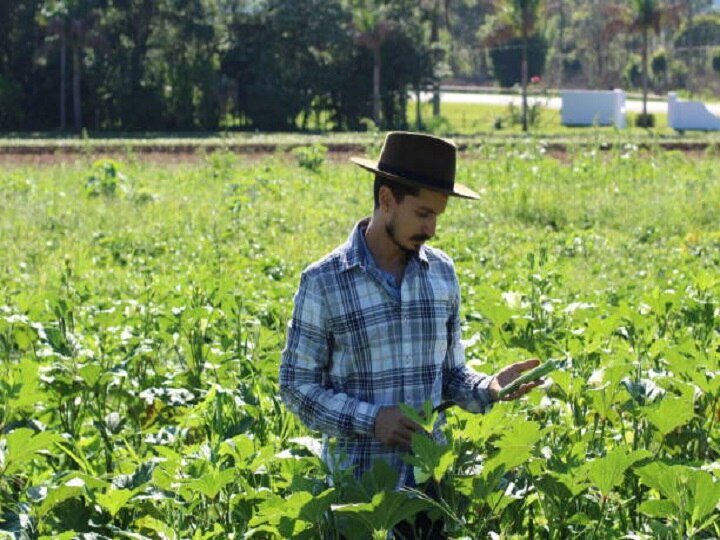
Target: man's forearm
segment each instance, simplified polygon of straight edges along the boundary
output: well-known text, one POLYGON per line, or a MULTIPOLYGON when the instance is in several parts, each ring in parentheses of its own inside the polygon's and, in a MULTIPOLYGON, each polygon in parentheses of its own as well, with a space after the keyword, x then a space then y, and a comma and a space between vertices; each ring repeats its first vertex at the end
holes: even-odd
POLYGON ((281 397, 287 408, 297 415, 303 423, 310 428, 332 436, 348 437, 360 435, 373 436, 374 425, 380 406, 359 400, 344 393, 335 392, 316 383, 290 384, 284 382, 282 374, 280 387, 281 397))
POLYGON ((443 399, 452 401, 462 408, 471 412, 484 412, 493 402, 493 397, 490 391, 489 387, 493 377, 475 372, 469 367, 463 365, 451 368, 446 370, 443 399))

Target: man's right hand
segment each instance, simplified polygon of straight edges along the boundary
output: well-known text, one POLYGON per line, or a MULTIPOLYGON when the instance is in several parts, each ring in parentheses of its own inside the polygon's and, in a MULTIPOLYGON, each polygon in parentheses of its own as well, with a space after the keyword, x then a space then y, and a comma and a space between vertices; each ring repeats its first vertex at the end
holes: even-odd
POLYGON ((374 437, 385 445, 399 447, 410 450, 412 433, 423 432, 422 427, 410 419, 396 406, 381 408, 376 417, 374 427, 374 437))

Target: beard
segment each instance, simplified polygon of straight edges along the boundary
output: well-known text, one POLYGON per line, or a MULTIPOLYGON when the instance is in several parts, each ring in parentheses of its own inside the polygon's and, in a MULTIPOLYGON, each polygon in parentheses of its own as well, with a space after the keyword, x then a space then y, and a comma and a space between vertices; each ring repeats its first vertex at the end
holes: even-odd
MULTIPOLYGON (((409 247, 402 244, 396 233, 395 221, 394 219, 385 224, 385 230, 388 236, 395 245, 400 249, 409 257, 416 255, 419 251, 422 244, 417 245, 417 247, 409 247)), ((421 234, 413 235, 409 240, 411 241, 424 242, 428 240, 428 236, 421 234)))

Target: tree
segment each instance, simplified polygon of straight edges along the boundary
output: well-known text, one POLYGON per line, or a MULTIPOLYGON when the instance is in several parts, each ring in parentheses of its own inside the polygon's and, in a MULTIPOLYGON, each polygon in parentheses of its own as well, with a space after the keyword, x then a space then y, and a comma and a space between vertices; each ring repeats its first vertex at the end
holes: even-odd
POLYGON ((214 19, 216 2, 202 0, 156 0, 157 23, 153 24, 148 37, 148 62, 146 78, 161 90, 161 101, 164 129, 179 130, 210 129, 218 125, 219 118, 217 91, 221 60, 214 19))
POLYGON ((67 100, 66 96, 67 60, 67 46, 69 39, 69 30, 67 22, 68 12, 67 6, 64 2, 52 1, 41 7, 40 22, 46 25, 50 35, 59 38, 60 66, 59 103, 59 113, 60 129, 65 130, 67 126, 66 117, 66 110, 67 100))
POLYGON ((629 6, 621 5, 607 6, 610 17, 608 21, 608 28, 625 27, 630 33, 641 33, 641 65, 642 69, 641 76, 643 92, 643 110, 640 122, 642 126, 650 122, 647 111, 649 39, 651 30, 657 36, 664 25, 674 25, 678 22, 681 6, 671 6, 664 3, 660 0, 632 0, 629 6))
POLYGON ((421 8, 430 22, 430 48, 432 56, 433 70, 432 78, 433 94, 433 117, 439 117, 441 113, 440 83, 444 73, 446 64, 445 59, 446 54, 445 47, 441 40, 440 32, 443 25, 450 32, 450 0, 426 0, 420 3, 421 8))
POLYGON ((147 129, 162 129, 166 122, 167 113, 162 96, 164 87, 162 79, 157 74, 161 55, 158 50, 159 40, 156 34, 171 22, 160 18, 160 10, 165 8, 158 0, 113 0, 112 4, 104 11, 101 23, 101 29, 108 43, 96 57, 95 83, 98 96, 99 124, 106 129, 140 130, 147 129))
POLYGON ((366 106, 371 93, 370 82, 364 75, 373 68, 364 51, 355 46, 351 15, 338 1, 324 0, 273 0, 271 9, 246 10, 234 14, 229 33, 231 44, 222 56, 221 72, 236 81, 238 111, 248 119, 257 130, 297 130, 296 122, 300 116, 304 128, 311 113, 322 110, 331 116, 336 128, 350 124, 354 127, 360 126, 353 120, 360 115, 367 116, 366 106))
POLYGON ((81 96, 82 80, 83 52, 86 47, 96 47, 102 43, 103 39, 100 35, 93 32, 93 27, 98 15, 101 4, 99 0, 47 0, 42 9, 41 23, 47 26, 50 36, 60 37, 61 70, 60 81, 60 116, 61 128, 64 128, 65 118, 65 102, 66 48, 70 47, 72 63, 72 86, 73 124, 75 131, 80 131, 82 127, 82 100, 81 96))
POLYGON ((462 79, 469 79, 474 82, 487 76, 486 71, 485 55, 479 52, 477 35, 478 31, 483 25, 487 16, 493 12, 493 7, 491 3, 480 0, 463 0, 448 3, 447 19, 446 24, 448 31, 448 55, 447 62, 454 77, 462 79))
POLYGON ((521 61, 520 65, 522 100, 522 128, 525 133, 528 129, 528 112, 527 97, 528 75, 528 45, 531 35, 535 32, 539 19, 542 0, 496 0, 496 6, 499 11, 498 16, 494 19, 494 23, 486 39, 487 44, 496 46, 506 44, 519 36, 521 49, 521 61))
POLYGON ((35 29, 34 24, 36 9, 40 0, 28 0, 24 2, 0 2, 0 130, 31 129, 35 117, 42 118, 47 109, 47 105, 44 101, 35 107, 34 98, 46 90, 36 78, 38 72, 34 36, 35 29))
POLYGON ((354 0, 353 5, 353 26, 355 30, 355 38, 357 43, 371 51, 373 58, 373 76, 372 119, 378 126, 381 120, 380 115, 381 92, 382 46, 393 31, 394 25, 389 19, 389 5, 381 3, 377 0, 354 0))
POLYGON ((696 45, 695 40, 695 34, 693 31, 695 14, 704 8, 708 7, 712 4, 712 0, 681 0, 681 3, 685 6, 686 18, 685 28, 687 32, 686 37, 687 37, 685 45, 691 53, 686 56, 690 68, 693 72, 698 59, 693 49, 696 45))

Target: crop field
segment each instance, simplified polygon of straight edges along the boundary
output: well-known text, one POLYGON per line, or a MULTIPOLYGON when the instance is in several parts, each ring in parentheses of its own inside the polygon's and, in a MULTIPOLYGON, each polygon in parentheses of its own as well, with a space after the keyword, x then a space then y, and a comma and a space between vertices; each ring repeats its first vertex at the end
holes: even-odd
POLYGON ((617 143, 607 152, 594 145, 574 146, 558 157, 535 140, 507 145, 474 145, 461 155, 457 180, 483 194, 480 201, 451 200, 431 243, 455 259, 463 297, 462 316, 468 364, 487 373, 520 359, 535 357, 563 362, 542 386, 517 402, 498 403, 484 416, 448 409, 445 446, 417 436, 411 457, 418 471, 439 487, 436 501, 415 490, 392 492, 393 473, 380 466, 360 482, 339 473, 330 481, 318 454, 320 435, 304 428, 282 405, 277 382, 281 351, 301 269, 345 240, 355 222, 372 212, 371 176, 345 160, 326 159, 321 148, 250 158, 220 150, 177 165, 145 163, 130 152, 112 161, 88 155, 41 166, 16 164, 0 170, 0 538, 105 539, 340 538, 383 538, 398 521, 424 509, 444 517, 450 538, 616 539, 720 538, 720 181, 716 151, 688 154, 617 143))

